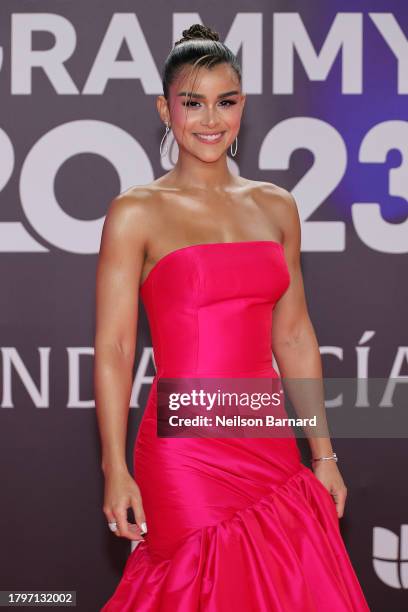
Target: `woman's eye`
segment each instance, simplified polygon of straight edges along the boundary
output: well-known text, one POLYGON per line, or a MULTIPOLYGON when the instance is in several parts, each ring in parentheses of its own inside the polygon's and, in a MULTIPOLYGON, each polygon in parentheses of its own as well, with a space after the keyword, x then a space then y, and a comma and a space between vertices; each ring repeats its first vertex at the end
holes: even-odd
MULTIPOLYGON (((184 102, 182 103, 184 107, 185 106, 195 108, 197 107, 193 105, 197 105, 201 104, 199 102, 190 100, 191 101, 184 102)), ((228 107, 236 104, 236 102, 232 100, 225 100, 221 101, 221 106, 226 106, 228 107)))
POLYGON ((189 107, 195 104, 199 104, 198 102, 194 101, 186 101, 188 102, 183 102, 182 104, 189 107))

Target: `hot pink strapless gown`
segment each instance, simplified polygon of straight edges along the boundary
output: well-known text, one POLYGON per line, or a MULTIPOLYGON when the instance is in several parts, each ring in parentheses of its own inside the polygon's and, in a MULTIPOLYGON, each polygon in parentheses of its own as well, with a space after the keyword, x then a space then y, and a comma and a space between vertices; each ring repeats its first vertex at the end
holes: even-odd
POLYGON ((274 305, 288 287, 290 279, 282 245, 273 241, 238 242, 199 244, 180 248, 164 256, 149 273, 140 290, 149 320, 157 370, 134 447, 134 476, 141 490, 148 530, 145 540, 134 549, 127 560, 121 581, 101 612, 323 612, 361 612, 369 610, 343 541, 333 498, 309 468, 303 465, 295 438, 158 438, 156 406, 158 377, 234 377, 279 376, 272 366, 271 337, 274 305))

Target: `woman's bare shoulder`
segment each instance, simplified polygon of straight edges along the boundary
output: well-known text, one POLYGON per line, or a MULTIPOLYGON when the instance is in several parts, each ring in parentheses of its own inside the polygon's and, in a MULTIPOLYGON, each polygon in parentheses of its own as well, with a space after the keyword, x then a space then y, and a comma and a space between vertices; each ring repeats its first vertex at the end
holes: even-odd
POLYGON ((160 190, 157 190, 154 185, 141 185, 139 186, 134 186, 116 195, 109 203, 103 227, 102 242, 119 245, 121 242, 124 247, 132 249, 144 250, 151 237, 155 227, 160 198, 160 190))
POLYGON ((297 203, 290 191, 274 183, 263 181, 259 181, 253 188, 252 193, 253 199, 262 210, 273 226, 279 228, 284 237, 288 235, 299 232, 300 220, 297 203))
POLYGON ((112 199, 108 207, 107 216, 120 223, 123 219, 123 223, 135 223, 139 225, 147 226, 154 218, 160 205, 160 201, 162 197, 161 190, 154 184, 134 186, 122 192, 112 199))
POLYGON ((253 188, 252 193, 255 201, 264 208, 265 212, 271 211, 271 213, 288 219, 288 217, 294 219, 298 217, 298 208, 297 203, 291 192, 283 187, 273 183, 264 181, 259 181, 253 188))
POLYGON ((253 181, 252 183, 251 190, 254 196, 260 202, 265 202, 265 204, 286 205, 293 206, 295 201, 290 191, 289 191, 283 187, 271 182, 265 181, 253 181))
POLYGON ((135 211, 135 215, 139 211, 143 211, 144 208, 151 208, 155 201, 157 201, 160 196, 161 190, 153 183, 150 184, 133 186, 118 194, 111 202, 109 207, 119 211, 125 211, 130 212, 135 211))

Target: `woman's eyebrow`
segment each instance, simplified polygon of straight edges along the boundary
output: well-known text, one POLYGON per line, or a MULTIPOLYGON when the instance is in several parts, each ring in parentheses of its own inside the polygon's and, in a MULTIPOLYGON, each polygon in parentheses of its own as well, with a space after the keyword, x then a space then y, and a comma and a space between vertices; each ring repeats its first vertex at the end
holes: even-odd
MULTIPOLYGON (((205 99, 206 97, 205 95, 194 92, 180 92, 176 95, 179 96, 186 96, 194 98, 205 99)), ((232 91, 225 92, 217 96, 218 99, 233 95, 239 94, 239 90, 230 90, 232 91)))

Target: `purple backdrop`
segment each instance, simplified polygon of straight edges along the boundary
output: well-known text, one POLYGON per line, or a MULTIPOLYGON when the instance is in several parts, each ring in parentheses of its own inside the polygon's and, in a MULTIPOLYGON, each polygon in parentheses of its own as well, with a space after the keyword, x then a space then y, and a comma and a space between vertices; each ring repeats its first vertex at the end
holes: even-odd
MULTIPOLYGON (((200 21, 216 29, 242 62, 244 90, 248 95, 237 155, 230 168, 246 177, 280 184, 295 195, 302 220, 302 262, 309 309, 322 352, 326 377, 407 377, 408 350, 406 315, 408 230, 407 184, 408 8, 405 2, 363 0, 348 11, 345 2, 236 1, 228 4, 174 1, 134 2, 9 1, 3 0, 0 7, 0 168, 1 364, 0 457, 2 485, 0 589, 76 590, 78 610, 97 610, 114 590, 131 544, 109 533, 102 510, 103 484, 92 387, 95 271, 102 225, 108 204, 116 194, 133 185, 146 183, 168 170, 175 158, 160 159, 159 144, 163 132, 154 101, 161 92, 161 70, 166 55, 184 27, 200 21), (358 370, 362 350, 367 360, 367 372, 358 370)), ((405 430, 398 439, 333 439, 349 494, 340 529, 372 610, 406 610, 408 553, 407 492, 400 476, 408 458, 405 430)), ((141 306, 129 427, 129 466, 133 442, 154 371, 147 320, 141 306)))

